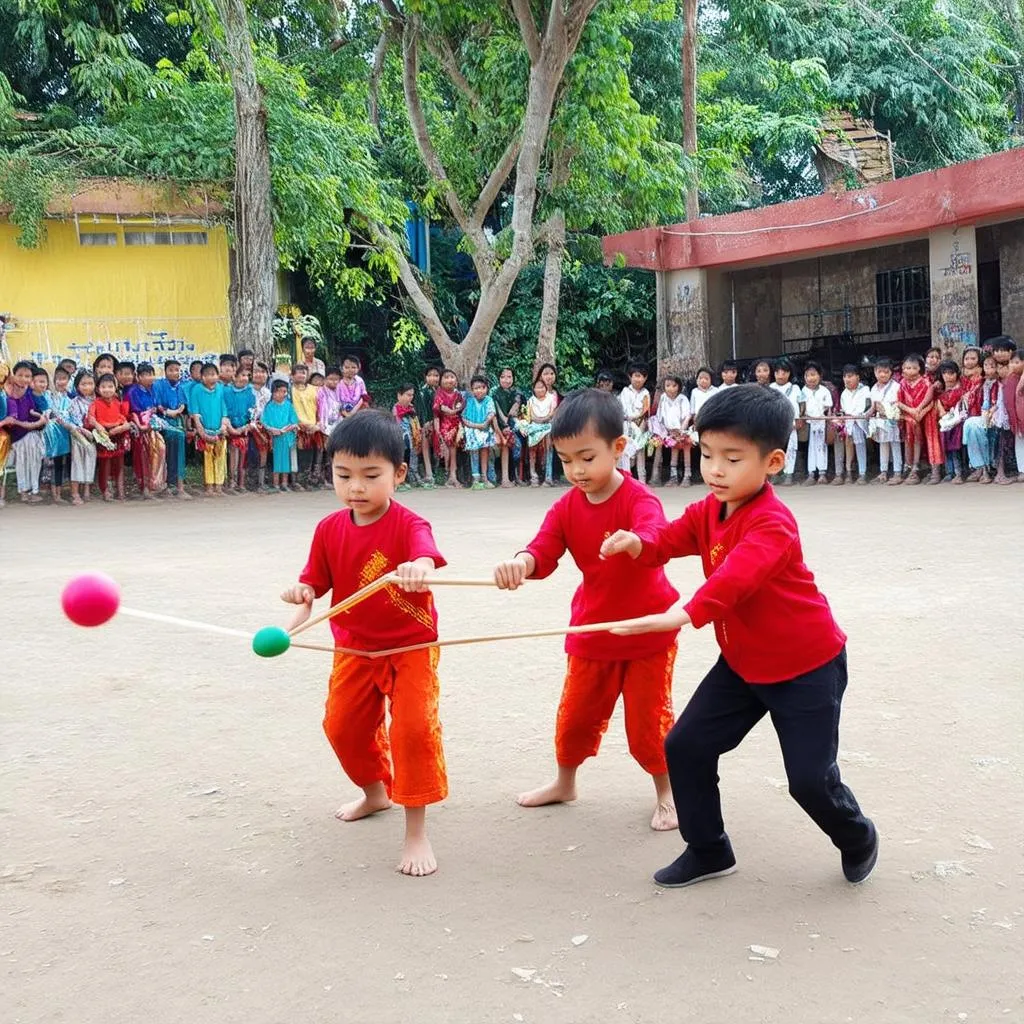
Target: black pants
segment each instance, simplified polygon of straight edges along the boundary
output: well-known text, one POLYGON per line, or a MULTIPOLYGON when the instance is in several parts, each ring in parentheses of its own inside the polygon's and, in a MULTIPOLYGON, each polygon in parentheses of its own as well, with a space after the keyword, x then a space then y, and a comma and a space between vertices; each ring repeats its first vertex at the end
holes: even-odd
POLYGON ((70 480, 70 472, 71 458, 70 454, 53 457, 52 486, 61 487, 70 480))
POLYGON ((727 847, 719 792, 718 762, 720 755, 735 748, 765 714, 769 713, 780 742, 791 795, 841 851, 858 851, 872 842, 871 824, 861 812, 853 793, 842 783, 836 762, 841 701, 847 684, 847 661, 845 647, 835 659, 807 674, 783 683, 756 685, 746 683, 720 658, 699 686, 665 741, 668 768, 682 836, 696 854, 714 856, 727 847))

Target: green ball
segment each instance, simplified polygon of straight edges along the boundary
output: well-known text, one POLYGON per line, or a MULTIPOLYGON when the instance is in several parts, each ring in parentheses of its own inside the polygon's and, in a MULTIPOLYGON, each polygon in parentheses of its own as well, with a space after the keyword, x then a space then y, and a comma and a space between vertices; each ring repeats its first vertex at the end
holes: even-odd
POLYGON ((289 636, 285 630, 275 625, 262 628, 255 633, 252 640, 252 648, 255 654, 261 657, 268 658, 279 656, 289 649, 291 641, 289 636))

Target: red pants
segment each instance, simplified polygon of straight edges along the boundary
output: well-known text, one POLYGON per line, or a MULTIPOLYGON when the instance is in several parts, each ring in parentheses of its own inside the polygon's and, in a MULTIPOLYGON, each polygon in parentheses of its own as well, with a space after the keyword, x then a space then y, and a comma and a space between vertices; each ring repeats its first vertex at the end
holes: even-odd
POLYGON ((364 788, 376 782, 383 782, 391 799, 405 807, 418 807, 443 800, 448 792, 446 772, 438 710, 439 684, 437 673, 439 649, 433 648, 392 657, 375 659, 337 653, 330 681, 323 727, 344 771, 355 785, 364 788), (385 723, 386 700, 390 707, 390 724, 385 723))
POLYGON ((677 645, 673 644, 669 649, 644 659, 627 661, 602 661, 569 656, 566 677, 557 715, 555 743, 557 764, 573 768, 596 754, 619 696, 623 697, 626 734, 630 752, 643 769, 653 776, 667 772, 664 750, 664 739, 674 722, 671 698, 672 677, 677 645))
POLYGON ((939 409, 937 403, 922 419, 921 425, 923 432, 929 466, 942 466, 945 461, 945 457, 942 446, 941 435, 938 424, 939 418, 939 409))

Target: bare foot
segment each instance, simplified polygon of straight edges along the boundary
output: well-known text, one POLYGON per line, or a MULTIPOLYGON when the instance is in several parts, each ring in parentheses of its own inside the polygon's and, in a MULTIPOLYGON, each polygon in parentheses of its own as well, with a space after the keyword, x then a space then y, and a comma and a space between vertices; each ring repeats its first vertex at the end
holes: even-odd
POLYGON ((437 869, 437 862, 429 840, 425 835, 419 835, 411 836, 407 835, 403 844, 401 860, 396 870, 405 875, 418 877, 425 876, 435 873, 437 869))
POLYGON ((676 810, 674 806, 671 802, 663 802, 659 801, 656 807, 650 823, 651 829, 657 831, 671 831, 678 828, 678 822, 676 810))
POLYGON ((574 781, 570 783, 560 779, 550 785, 522 793, 517 798, 517 803, 524 807, 538 807, 557 803, 572 802, 578 798, 574 781))
POLYGON ((349 822, 356 821, 388 809, 392 806, 391 802, 385 794, 364 795, 361 799, 343 805, 335 813, 335 817, 339 820, 349 822))

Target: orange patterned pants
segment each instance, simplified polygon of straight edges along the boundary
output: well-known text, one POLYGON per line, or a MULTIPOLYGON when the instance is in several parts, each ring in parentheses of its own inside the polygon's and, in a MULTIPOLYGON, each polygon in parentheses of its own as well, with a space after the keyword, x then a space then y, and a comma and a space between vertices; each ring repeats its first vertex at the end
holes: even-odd
POLYGON ((323 728, 346 774, 359 788, 383 781, 392 800, 401 806, 418 807, 444 800, 448 791, 439 714, 438 650, 434 648, 386 658, 374 659, 337 653, 330 681, 323 728), (386 722, 386 704, 390 704, 390 722, 386 722))
POLYGON ((653 776, 667 772, 664 750, 664 739, 674 722, 671 697, 672 678, 677 645, 673 644, 669 649, 644 659, 625 661, 600 661, 569 655, 567 673, 557 714, 555 743, 557 764, 566 767, 574 767, 596 755, 619 696, 623 697, 626 734, 630 752, 643 769, 653 776))

